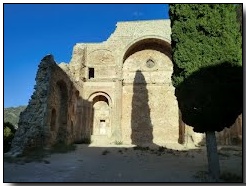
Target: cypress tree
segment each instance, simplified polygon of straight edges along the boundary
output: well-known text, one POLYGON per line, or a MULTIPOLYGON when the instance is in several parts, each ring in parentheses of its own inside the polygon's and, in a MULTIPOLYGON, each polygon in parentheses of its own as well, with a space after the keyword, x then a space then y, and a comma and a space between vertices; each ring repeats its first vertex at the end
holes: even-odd
POLYGON ((188 125, 192 126, 194 131, 206 134, 206 140, 209 170, 211 177, 218 182, 220 173, 215 134, 215 131, 220 131, 233 124, 238 115, 242 112, 242 96, 242 48, 242 39, 240 31, 240 26, 237 20, 236 6, 232 4, 170 4, 169 14, 170 14, 172 34, 171 36, 172 42, 172 54, 174 69, 172 77, 172 81, 175 88, 175 92, 182 115, 182 120, 188 125))

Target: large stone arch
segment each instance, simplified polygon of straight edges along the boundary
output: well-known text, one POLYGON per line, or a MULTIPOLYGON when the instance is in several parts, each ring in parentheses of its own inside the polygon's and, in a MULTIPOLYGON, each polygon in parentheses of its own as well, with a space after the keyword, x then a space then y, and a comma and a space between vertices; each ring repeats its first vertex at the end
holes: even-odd
POLYGON ((123 55, 123 63, 129 55, 136 52, 137 51, 142 50, 147 48, 152 49, 154 49, 164 53, 171 59, 171 41, 170 41, 163 37, 154 35, 152 36, 144 36, 136 39, 129 43, 124 50, 123 55))
POLYGON ((135 40, 127 46, 123 55, 122 56, 122 77, 123 81, 122 92, 122 100, 125 102, 122 105, 122 128, 123 140, 129 142, 134 143, 133 135, 137 139, 143 139, 143 143, 146 141, 153 143, 162 145, 166 143, 177 142, 179 133, 178 128, 178 107, 174 93, 174 87, 172 86, 171 77, 173 69, 173 65, 171 59, 171 46, 169 41, 159 36, 146 36, 135 40), (141 125, 143 116, 148 118, 148 123, 144 122, 146 126, 150 125, 149 129, 138 127, 135 127, 141 125), (153 136, 153 140, 144 140, 145 136, 153 136), (138 108, 139 104, 147 107, 145 108, 134 110, 134 108, 138 108), (136 131, 137 128, 143 131, 136 131), (144 133, 152 130, 152 135, 150 132, 144 133), (139 134, 143 137, 135 136, 139 134), (146 105, 142 103, 146 101, 146 105))
POLYGON ((92 93, 91 93, 88 98, 87 100, 90 102, 92 102, 95 97, 99 95, 105 96, 108 100, 109 102, 110 107, 112 105, 112 101, 111 96, 107 93, 103 91, 97 91, 92 93))

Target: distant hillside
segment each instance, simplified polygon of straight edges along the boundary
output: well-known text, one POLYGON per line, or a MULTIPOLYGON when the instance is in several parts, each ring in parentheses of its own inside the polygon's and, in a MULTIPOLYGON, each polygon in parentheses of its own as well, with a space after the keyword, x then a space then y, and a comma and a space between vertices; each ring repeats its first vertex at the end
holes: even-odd
POLYGON ((4 108, 4 122, 8 122, 12 123, 17 129, 17 125, 19 120, 19 116, 22 111, 27 107, 25 106, 20 106, 18 107, 14 107, 4 108))

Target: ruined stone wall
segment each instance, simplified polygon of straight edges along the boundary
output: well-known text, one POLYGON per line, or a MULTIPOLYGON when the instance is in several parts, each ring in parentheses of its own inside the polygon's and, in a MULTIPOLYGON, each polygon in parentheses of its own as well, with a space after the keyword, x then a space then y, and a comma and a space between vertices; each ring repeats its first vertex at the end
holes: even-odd
MULTIPOLYGON (((66 71, 72 81, 77 82, 81 85, 84 80, 85 75, 85 71, 86 51, 86 45, 80 44, 76 44, 73 49, 72 58, 68 66, 69 69, 66 71)), ((61 66, 60 64, 59 66, 61 66)))
POLYGON ((82 106, 83 99, 82 99, 79 91, 80 87, 73 82, 70 77, 71 76, 69 66, 66 72, 59 67, 53 60, 52 64, 53 63, 51 71, 51 77, 49 85, 50 89, 50 92, 48 100, 48 107, 47 111, 48 119, 46 127, 47 127, 47 140, 48 138, 47 144, 52 145, 56 143, 65 143, 69 144, 75 141, 79 141, 81 137, 82 117, 82 106))
POLYGON ((121 45, 129 44, 133 42, 136 39, 141 38, 145 38, 146 36, 151 37, 161 36, 162 37, 166 39, 164 40, 171 41, 171 33, 170 20, 166 19, 167 20, 162 20, 132 21, 118 22, 116 26, 116 30, 112 33, 107 42, 114 43, 116 44, 115 49, 119 49, 116 47, 121 47, 121 45))
POLYGON ((47 107, 49 91, 49 85, 51 74, 51 64, 49 63, 51 56, 47 56, 42 59, 37 72, 36 77, 36 85, 34 86, 34 90, 33 94, 30 99, 27 107, 20 115, 18 126, 15 136, 12 142, 11 148, 9 154, 15 156, 24 152, 28 149, 35 147, 43 146, 45 142, 45 124, 47 120, 47 107))
POLYGON ((36 79, 36 84, 33 89, 35 89, 26 109, 21 113, 16 133, 12 143, 11 149, 9 153, 14 156, 22 153, 36 147, 48 147, 59 142, 70 143, 79 139, 81 135, 81 127, 82 123, 81 121, 82 113, 81 115, 82 109, 81 105, 83 100, 80 97, 79 92, 70 79, 70 78, 55 62, 52 55, 47 55, 42 59, 37 72, 36 79))
MULTIPOLYGON (((171 32, 169 20, 156 20, 155 21, 117 22, 117 28, 107 41, 100 43, 86 43, 76 44, 76 47, 82 45, 86 47, 85 58, 85 73, 82 93, 84 99, 89 99, 89 97, 95 93, 100 92, 108 94, 112 101, 111 110, 111 130, 113 139, 127 143, 132 143, 133 119, 132 112, 132 108, 138 101, 133 102, 134 96, 138 96, 137 100, 144 102, 142 99, 145 95, 141 94, 142 85, 133 85, 137 69, 140 70, 146 80, 146 85, 144 86, 147 90, 148 98, 146 110, 141 112, 139 111, 134 114, 136 118, 142 118, 141 114, 150 115, 152 128, 145 127, 145 129, 134 133, 133 138, 139 136, 144 136, 144 130, 151 131, 146 133, 147 138, 152 138, 152 142, 160 144, 174 142, 178 142, 178 118, 177 103, 174 94, 174 89, 171 83, 172 65, 170 58, 170 36, 171 32), (145 65, 150 56, 156 65, 154 68, 150 68, 145 65), (94 68, 94 77, 89 77, 90 68, 94 68), (136 95, 134 92, 134 88, 140 94, 136 95)), ((89 117, 87 125, 98 120, 95 112, 93 116, 84 116, 89 117)), ((136 132, 140 129, 134 129, 136 132)))

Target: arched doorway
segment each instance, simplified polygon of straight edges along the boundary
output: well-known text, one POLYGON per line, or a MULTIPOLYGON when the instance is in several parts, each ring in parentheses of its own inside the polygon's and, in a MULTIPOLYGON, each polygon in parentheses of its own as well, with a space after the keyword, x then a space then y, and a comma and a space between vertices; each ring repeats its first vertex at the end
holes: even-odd
POLYGON ((100 136, 111 137, 111 100, 109 96, 105 93, 101 92, 99 92, 90 96, 89 101, 93 102, 92 103, 91 114, 90 131, 90 134, 93 136, 100 136))

